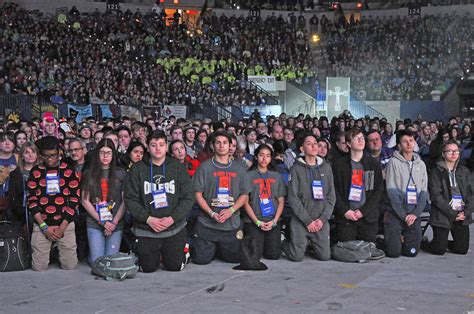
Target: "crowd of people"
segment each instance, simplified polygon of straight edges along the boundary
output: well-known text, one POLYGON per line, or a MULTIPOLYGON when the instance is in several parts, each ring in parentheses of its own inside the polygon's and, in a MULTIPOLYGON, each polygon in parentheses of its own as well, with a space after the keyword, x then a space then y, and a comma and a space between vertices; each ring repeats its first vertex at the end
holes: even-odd
POLYGON ((471 66, 472 47, 468 39, 474 35, 471 26, 474 20, 470 14, 452 14, 425 15, 421 17, 405 17, 395 16, 388 18, 370 18, 359 21, 353 21, 341 28, 339 22, 324 28, 328 62, 328 76, 346 76, 351 77, 351 91, 354 97, 370 100, 431 100, 431 92, 437 90, 441 94, 447 91, 471 66))
POLYGON ((356 240, 369 241, 371 259, 404 256, 415 257, 421 249, 440 255, 446 253, 466 254, 469 248, 469 228, 474 210, 473 143, 470 121, 452 117, 449 122, 416 120, 397 121, 394 127, 386 119, 372 118, 354 119, 348 112, 333 118, 303 116, 269 116, 263 121, 256 110, 249 119, 235 121, 223 120, 144 117, 143 122, 124 117, 98 121, 91 116, 78 124, 72 119, 57 120, 50 112, 31 121, 9 121, 0 127, 0 220, 6 219, 23 224, 26 234, 31 234, 32 268, 41 272, 48 268, 52 243, 58 243, 60 265, 65 269, 74 269, 79 261, 87 259, 91 265, 99 257, 123 251, 136 252, 142 272, 154 272, 162 265, 166 270, 181 271, 189 260, 197 264, 208 264, 216 257, 230 263, 241 263, 241 239, 256 239, 257 258, 278 259, 283 255, 289 260, 301 262, 308 250, 318 261, 331 259, 331 245, 356 240), (432 242, 422 241, 421 215, 430 210, 429 223, 433 229, 432 242), (447 241, 450 232, 453 240, 447 241))
POLYGON ((266 103, 264 95, 246 82, 249 75, 273 75, 279 80, 286 80, 313 86, 314 94, 322 75, 351 76, 352 97, 370 100, 390 100, 429 99, 432 90, 447 91, 465 69, 472 51, 468 41, 472 36, 472 17, 468 15, 447 15, 382 19, 376 18, 341 20, 327 16, 307 18, 290 12, 288 16, 274 13, 264 19, 254 14, 235 16, 204 14, 199 20, 197 29, 190 28, 178 15, 176 23, 166 26, 164 11, 111 13, 81 14, 76 11, 50 18, 37 11, 30 12, 14 6, 3 6, 1 10, 0 31, 0 94, 31 94, 54 104, 71 102, 79 104, 104 103, 137 106, 186 105, 193 114, 203 113, 203 108, 227 105, 260 105, 266 103), (311 40, 313 32, 322 33, 323 61, 315 63, 311 40))

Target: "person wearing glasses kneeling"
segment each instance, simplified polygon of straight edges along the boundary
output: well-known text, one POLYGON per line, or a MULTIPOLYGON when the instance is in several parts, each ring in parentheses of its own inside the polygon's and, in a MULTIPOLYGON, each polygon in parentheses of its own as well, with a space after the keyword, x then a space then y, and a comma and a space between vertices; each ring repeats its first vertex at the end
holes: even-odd
POLYGON ((54 241, 58 244, 60 264, 63 269, 71 270, 75 268, 77 264, 76 241, 74 219, 80 196, 79 181, 73 168, 65 162, 60 160, 60 142, 55 136, 47 136, 37 142, 43 162, 31 169, 29 178, 26 184, 28 196, 27 203, 28 208, 35 220, 31 242, 32 250, 32 269, 38 271, 45 271, 49 267, 50 251, 54 241))
POLYGON ((89 263, 91 264, 98 258, 102 256, 114 254, 119 252, 122 237, 123 223, 122 219, 125 213, 125 209, 122 196, 123 192, 123 181, 126 175, 126 171, 116 166, 117 151, 115 150, 113 141, 105 137, 99 142, 97 146, 92 152, 92 158, 88 168, 84 174, 81 184, 82 190, 82 204, 88 214, 86 221, 87 225, 87 233, 90 253, 89 254, 89 263))
POLYGON ((469 169, 459 163, 460 157, 460 149, 457 143, 453 141, 448 141, 442 147, 442 158, 430 172, 429 181, 429 188, 432 204, 429 222, 433 230, 433 240, 428 246, 430 252, 437 255, 444 255, 447 249, 451 252, 457 254, 466 254, 469 249, 469 241, 470 237, 469 224, 472 223, 472 217, 474 205, 474 198, 471 173, 469 169), (452 235, 453 241, 448 241, 449 231, 452 235))

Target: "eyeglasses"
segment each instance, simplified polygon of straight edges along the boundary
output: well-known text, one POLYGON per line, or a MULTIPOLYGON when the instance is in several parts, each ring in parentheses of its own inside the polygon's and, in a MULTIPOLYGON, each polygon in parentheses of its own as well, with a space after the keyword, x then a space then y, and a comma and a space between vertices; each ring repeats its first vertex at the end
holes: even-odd
POLYGON ((459 150, 447 150, 445 151, 444 152, 444 153, 449 154, 460 154, 461 151, 459 150))
POLYGON ((365 137, 363 136, 357 136, 352 139, 355 141, 365 141, 365 137))
POLYGON ((72 149, 69 149, 68 151, 69 153, 78 152, 84 149, 82 148, 76 148, 72 149))
POLYGON ((45 159, 54 159, 58 157, 60 155, 57 153, 53 154, 42 154, 42 157, 45 159))
POLYGON ((99 151, 100 156, 105 157, 111 157, 113 153, 112 152, 112 151, 105 152, 103 151, 99 151))

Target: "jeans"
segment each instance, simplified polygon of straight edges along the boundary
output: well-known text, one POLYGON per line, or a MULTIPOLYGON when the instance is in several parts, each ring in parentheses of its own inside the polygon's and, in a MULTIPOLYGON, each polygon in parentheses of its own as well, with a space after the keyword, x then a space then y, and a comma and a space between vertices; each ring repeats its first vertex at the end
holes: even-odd
POLYGON ((102 256, 118 253, 120 248, 121 241, 122 235, 122 230, 117 230, 113 232, 110 236, 106 237, 101 229, 97 229, 89 227, 87 227, 87 231, 89 247, 89 263, 91 264, 98 258, 102 256))

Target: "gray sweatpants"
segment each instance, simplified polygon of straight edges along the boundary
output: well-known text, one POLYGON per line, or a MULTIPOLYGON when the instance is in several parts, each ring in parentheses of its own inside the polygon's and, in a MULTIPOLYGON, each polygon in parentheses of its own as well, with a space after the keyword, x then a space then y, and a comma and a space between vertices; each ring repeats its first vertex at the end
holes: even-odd
POLYGON ((290 241, 286 241, 282 244, 285 253, 289 260, 297 262, 302 261, 308 245, 311 245, 315 252, 316 259, 324 261, 329 260, 331 256, 330 249, 330 243, 329 234, 330 230, 329 223, 325 223, 319 232, 313 233, 308 232, 306 228, 297 218, 293 217, 290 223, 290 241))

